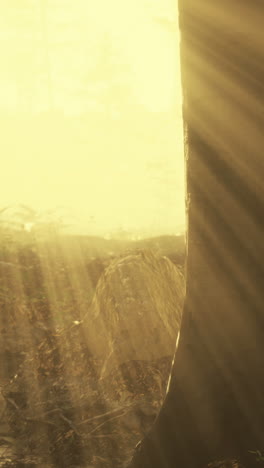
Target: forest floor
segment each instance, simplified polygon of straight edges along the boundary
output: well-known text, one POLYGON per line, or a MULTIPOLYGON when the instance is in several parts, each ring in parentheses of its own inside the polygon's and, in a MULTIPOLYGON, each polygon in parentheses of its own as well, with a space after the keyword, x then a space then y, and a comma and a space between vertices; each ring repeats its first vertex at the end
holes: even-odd
POLYGON ((127 241, 120 242, 94 238, 63 238, 44 243, 37 243, 32 239, 23 239, 3 246, 0 252, 0 331, 1 335, 0 356, 1 361, 0 382, 1 389, 0 412, 0 466, 5 467, 88 468, 123 468, 131 457, 135 446, 144 436, 152 425, 164 398, 171 365, 172 355, 153 361, 130 361, 112 370, 110 374, 102 379, 97 370, 103 365, 90 355, 83 334, 80 313, 89 308, 100 275, 114 258, 129 248, 150 248, 162 255, 166 255, 183 269, 184 255, 184 238, 166 236, 132 243, 127 241))
MULTIPOLYGON (((168 356, 152 361, 133 360, 124 363, 102 378, 99 371, 103 364, 89 354, 82 327, 81 313, 89 308, 100 276, 114 258, 127 249, 135 248, 149 248, 169 258, 182 270, 184 263, 184 239, 169 236, 132 243, 127 241, 117 242, 94 238, 65 238, 46 243, 37 243, 30 238, 7 244, 2 243, 0 250, 0 419, 0 467, 33 468, 125 468, 132 456, 135 446, 146 434, 155 420, 164 399, 173 356, 168 356)), ((211 464, 209 468, 243 468, 238 462, 230 460, 211 464)), ((254 466, 262 466, 261 454, 256 453, 254 466)))

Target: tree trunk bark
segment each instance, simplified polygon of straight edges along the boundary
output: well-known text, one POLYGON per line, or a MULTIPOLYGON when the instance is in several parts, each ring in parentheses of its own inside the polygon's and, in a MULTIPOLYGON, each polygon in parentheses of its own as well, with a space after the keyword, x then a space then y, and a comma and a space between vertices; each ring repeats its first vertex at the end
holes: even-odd
POLYGON ((168 394, 152 430, 137 448, 130 468, 201 468, 210 461, 225 457, 241 456, 246 463, 249 450, 263 449, 264 445, 264 246, 263 234, 264 194, 264 66, 263 1, 223 0, 216 2, 209 0, 180 0, 180 18, 184 99, 184 118, 186 127, 187 147, 186 159, 188 228, 187 235, 187 289, 181 331, 175 355, 168 394))

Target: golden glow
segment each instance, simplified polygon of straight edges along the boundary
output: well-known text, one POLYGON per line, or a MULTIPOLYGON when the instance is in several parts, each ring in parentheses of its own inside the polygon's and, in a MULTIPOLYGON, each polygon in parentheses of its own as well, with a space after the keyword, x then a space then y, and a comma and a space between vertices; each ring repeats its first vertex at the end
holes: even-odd
POLYGON ((178 27, 176 2, 160 0, 109 1, 65 0, 32 0, 16 14, 20 1, 1 6, 1 28, 5 43, 1 42, 0 116, 4 137, 1 142, 1 155, 5 157, 0 176, 2 204, 23 203, 40 210, 64 205, 76 216, 76 229, 82 232, 106 233, 121 227, 146 231, 173 233, 184 226, 184 181, 178 27), (39 112, 48 112, 47 116, 40 121, 39 112))

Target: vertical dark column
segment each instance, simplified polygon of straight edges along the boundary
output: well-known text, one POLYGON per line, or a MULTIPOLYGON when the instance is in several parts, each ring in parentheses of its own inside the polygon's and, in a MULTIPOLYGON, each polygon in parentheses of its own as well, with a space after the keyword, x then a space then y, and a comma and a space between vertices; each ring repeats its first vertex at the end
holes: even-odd
POLYGON ((181 333, 175 357, 169 392, 152 430, 136 451, 131 468, 200 468, 213 459, 239 455, 246 460, 248 451, 263 448, 264 440, 264 233, 264 40, 262 21, 264 14, 264 5, 262 1, 224 0, 217 2, 210 0, 180 0, 180 23, 182 38, 182 65, 184 96, 184 116, 187 132, 188 247, 187 270, 187 291, 181 333))
POLYGON ((40 15, 42 34, 43 50, 44 56, 45 70, 47 82, 48 101, 49 107, 49 111, 54 111, 54 100, 52 80, 51 71, 50 55, 49 46, 49 42, 47 22, 47 9, 48 7, 47 0, 40 0, 40 15))

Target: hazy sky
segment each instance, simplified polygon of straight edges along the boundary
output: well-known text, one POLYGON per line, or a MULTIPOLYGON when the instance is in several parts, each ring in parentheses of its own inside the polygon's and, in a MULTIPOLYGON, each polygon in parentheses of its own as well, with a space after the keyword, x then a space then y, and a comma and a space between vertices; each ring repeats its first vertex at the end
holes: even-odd
MULTIPOLYGON (((78 229, 104 232, 116 230, 121 226, 127 228, 174 232, 184 225, 184 181, 178 32, 167 29, 154 19, 161 17, 173 22, 177 17, 175 0, 96 0, 47 0, 44 15, 39 8, 40 2, 32 1, 36 8, 31 11, 35 27, 34 34, 24 38, 24 49, 31 49, 31 55, 20 51, 22 40, 18 32, 12 36, 5 25, 8 48, 0 50, 1 62, 8 65, 0 75, 0 103, 2 113, 8 109, 18 115, 22 108, 34 117, 23 125, 14 120, 6 127, 1 149, 2 165, 0 176, 1 204, 24 203, 41 210, 64 205, 75 215, 78 229), (97 65, 102 48, 109 41, 112 54, 115 86, 125 85, 130 93, 130 104, 122 103, 122 98, 105 113, 104 91, 109 101, 109 82, 103 65, 97 65), (50 110, 51 105, 73 119, 71 125, 43 120, 41 127, 36 129, 34 114, 42 110, 50 110), (78 121, 78 116, 87 111, 91 112, 83 124, 78 121), (6 69, 15 70, 13 82, 6 69)), ((113 103, 119 94, 113 86, 113 103)), ((13 25, 19 20, 11 19, 13 25)))

